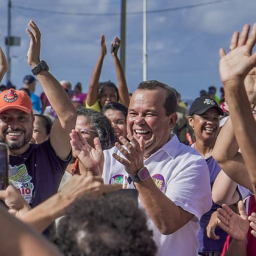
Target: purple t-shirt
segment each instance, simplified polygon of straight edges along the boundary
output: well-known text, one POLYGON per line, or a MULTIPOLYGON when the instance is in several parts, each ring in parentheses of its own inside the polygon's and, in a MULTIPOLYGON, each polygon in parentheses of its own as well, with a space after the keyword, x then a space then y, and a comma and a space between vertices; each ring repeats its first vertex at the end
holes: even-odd
MULTIPOLYGON (((216 227, 215 232, 216 235, 220 236, 220 240, 214 240, 207 237, 206 228, 208 224, 212 214, 214 212, 219 208, 221 207, 213 202, 212 204, 212 208, 206 213, 202 216, 199 223, 200 227, 198 235, 199 245, 200 245, 199 250, 199 252, 213 252, 217 251, 221 252, 227 236, 227 233, 222 230, 219 226, 216 227)), ((216 162, 214 158, 210 157, 206 160, 209 169, 210 177, 211 189, 212 187, 214 182, 221 169, 217 162, 216 162)))
POLYGON ((87 94, 81 93, 80 94, 76 95, 78 94, 73 94, 71 97, 72 102, 76 102, 82 104, 80 105, 84 105, 84 104, 87 94))
POLYGON ((62 177, 70 159, 66 161, 61 160, 56 154, 50 143, 50 139, 40 144, 30 144, 29 148, 26 152, 21 155, 15 156, 10 155, 9 160, 10 171, 10 175, 9 179, 12 184, 18 189, 29 204, 34 207, 47 199, 56 193, 62 177))

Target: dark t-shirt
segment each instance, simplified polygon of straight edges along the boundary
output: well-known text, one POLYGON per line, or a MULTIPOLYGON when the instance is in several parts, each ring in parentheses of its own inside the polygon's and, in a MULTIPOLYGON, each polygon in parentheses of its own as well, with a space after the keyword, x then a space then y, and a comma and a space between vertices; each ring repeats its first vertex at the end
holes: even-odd
MULTIPOLYGON (((212 205, 211 209, 201 217, 199 224, 200 225, 200 229, 198 234, 198 238, 200 246, 199 252, 221 252, 227 236, 227 233, 218 226, 216 227, 215 231, 216 235, 220 236, 220 240, 214 240, 207 237, 207 233, 206 228, 208 224, 212 214, 214 212, 219 208, 221 207, 213 202, 212 205)), ((210 157, 206 159, 206 161, 209 169, 211 188, 212 188, 214 182, 221 169, 220 167, 213 157, 210 157)))
POLYGON ((30 144, 29 148, 26 152, 21 155, 17 156, 10 156, 9 160, 10 170, 10 181, 20 192, 29 204, 34 207, 47 199, 57 192, 58 186, 70 159, 66 161, 61 160, 56 154, 50 143, 50 139, 40 144, 30 144))

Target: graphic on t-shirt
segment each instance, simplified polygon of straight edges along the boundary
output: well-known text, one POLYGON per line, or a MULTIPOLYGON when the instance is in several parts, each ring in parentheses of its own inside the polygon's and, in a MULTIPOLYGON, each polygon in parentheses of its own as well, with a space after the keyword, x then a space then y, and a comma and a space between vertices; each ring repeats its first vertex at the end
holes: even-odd
POLYGON ((28 174, 26 166, 23 164, 22 164, 18 166, 9 166, 10 170, 9 179, 10 183, 12 183, 19 191, 24 198, 29 204, 33 202, 32 201, 34 186, 32 182, 30 182, 32 179, 32 177, 28 174))
POLYGON ((109 184, 121 184, 124 190, 125 189, 129 186, 128 185, 127 176, 120 174, 114 176, 109 180, 109 184))
POLYGON ((165 182, 164 177, 160 174, 156 174, 152 176, 152 178, 158 188, 162 191, 164 191, 165 187, 165 182))

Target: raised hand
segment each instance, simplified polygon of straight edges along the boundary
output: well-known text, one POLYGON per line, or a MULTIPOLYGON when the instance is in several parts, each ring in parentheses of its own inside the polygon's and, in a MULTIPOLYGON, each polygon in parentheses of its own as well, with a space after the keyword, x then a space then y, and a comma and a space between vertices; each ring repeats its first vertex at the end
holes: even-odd
POLYGON ((239 215, 232 211, 227 205, 223 204, 222 207, 224 208, 219 208, 217 209, 218 213, 218 223, 221 228, 233 238, 240 241, 246 241, 247 239, 247 233, 249 229, 249 225, 248 216, 247 216, 245 207, 242 201, 239 201, 238 206, 239 211, 239 215))
POLYGON ((144 165, 144 160, 143 162, 144 156, 144 151, 145 143, 142 136, 138 142, 134 137, 130 136, 132 135, 127 135, 127 137, 130 141, 130 142, 120 135, 119 140, 125 147, 124 147, 119 143, 118 142, 115 144, 118 149, 125 157, 126 158, 123 158, 118 155, 114 153, 113 156, 115 159, 125 166, 127 173, 133 176, 137 174, 137 171, 143 167, 144 165))
POLYGON ((72 149, 73 155, 78 158, 83 165, 87 171, 91 172, 94 176, 101 176, 103 171, 104 157, 99 138, 94 138, 94 148, 90 145, 88 143, 82 136, 78 131, 72 130, 71 134, 70 135, 71 141, 70 141, 72 149))
POLYGON ((32 68, 36 66, 40 63, 40 57, 41 39, 41 34, 39 29, 32 19, 28 24, 28 25, 30 29, 26 29, 26 31, 30 37, 30 45, 27 54, 27 59, 28 63, 32 68))
POLYGON ((250 25, 246 24, 243 29, 239 37, 239 32, 235 32, 231 40, 230 49, 231 50, 227 55, 224 50, 225 49, 220 49, 220 62, 219 66, 220 74, 223 85, 231 83, 232 84, 236 80, 240 81, 244 81, 245 78, 250 71, 255 67, 256 63, 256 54, 252 54, 252 50, 255 44, 256 40, 256 25, 255 23, 250 34, 249 33, 250 29, 250 25))
POLYGON ((101 36, 101 55, 104 57, 107 53, 107 48, 105 42, 105 36, 103 33, 101 36))
POLYGON ((113 56, 117 56, 118 51, 121 43, 120 39, 117 37, 115 37, 111 43, 111 52, 113 56))
POLYGON ((3 53, 1 46, 0 49, 0 81, 1 83, 2 79, 4 76, 8 69, 8 63, 5 56, 4 51, 3 53))

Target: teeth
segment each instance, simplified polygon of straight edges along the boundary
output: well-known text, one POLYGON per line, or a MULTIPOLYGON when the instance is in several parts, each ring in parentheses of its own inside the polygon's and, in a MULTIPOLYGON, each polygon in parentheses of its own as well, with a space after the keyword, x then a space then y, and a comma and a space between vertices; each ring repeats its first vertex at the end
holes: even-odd
POLYGON ((11 136, 17 136, 21 135, 21 132, 9 132, 8 134, 11 136))
POLYGON ((148 131, 140 130, 135 130, 136 133, 140 134, 144 134, 148 133, 148 131))
POLYGON ((205 130, 209 131, 213 131, 213 128, 205 128, 205 130))

